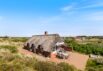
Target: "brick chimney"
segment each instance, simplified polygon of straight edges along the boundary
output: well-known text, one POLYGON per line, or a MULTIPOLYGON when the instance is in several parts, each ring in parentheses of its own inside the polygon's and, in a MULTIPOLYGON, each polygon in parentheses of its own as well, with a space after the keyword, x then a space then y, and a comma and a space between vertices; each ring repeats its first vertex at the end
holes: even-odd
POLYGON ((48 35, 48 32, 46 31, 45 30, 44 35, 48 35))

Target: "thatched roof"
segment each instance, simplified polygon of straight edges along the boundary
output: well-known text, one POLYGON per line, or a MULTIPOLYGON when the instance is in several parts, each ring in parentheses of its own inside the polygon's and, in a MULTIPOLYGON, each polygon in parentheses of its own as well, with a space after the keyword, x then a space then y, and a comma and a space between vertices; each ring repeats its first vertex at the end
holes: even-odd
POLYGON ((51 52, 56 43, 59 42, 63 41, 59 35, 57 34, 50 34, 46 35, 35 35, 30 38, 26 43, 29 43, 30 45, 33 44, 36 46, 37 49, 38 45, 42 45, 45 52, 46 51, 51 52))

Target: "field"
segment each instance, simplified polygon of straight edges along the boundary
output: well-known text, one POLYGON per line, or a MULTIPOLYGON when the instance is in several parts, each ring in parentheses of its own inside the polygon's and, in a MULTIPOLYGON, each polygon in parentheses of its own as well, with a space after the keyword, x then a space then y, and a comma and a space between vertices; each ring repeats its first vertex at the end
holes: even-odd
MULTIPOLYGON (((77 71, 81 70, 86 71, 99 71, 103 70, 103 63, 102 58, 100 59, 91 59, 90 57, 89 61, 88 58, 88 54, 86 55, 85 56, 86 52, 81 52, 78 50, 77 52, 76 48, 73 52, 70 53, 70 57, 66 60, 56 59, 58 58, 53 57, 49 58, 45 58, 40 55, 37 55, 33 53, 23 49, 22 50, 24 42, 25 42, 30 38, 22 37, 11 37, 13 38, 7 37, 1 37, 0 40, 0 71, 77 71), (87 59, 88 61, 87 63, 87 59), (95 68, 97 69, 94 69, 95 68)), ((85 40, 81 41, 79 40, 78 44, 81 45, 86 45, 86 43, 98 43, 96 38, 95 42, 92 42, 91 39, 89 41, 85 40)), ((69 45, 71 44, 73 46, 71 43, 73 41, 68 42, 67 41, 66 39, 66 43, 69 43, 69 45)), ((102 45, 102 42, 99 44, 102 45)), ((74 40, 73 43, 74 45, 74 40)), ((69 41, 69 39, 67 40, 69 41)), ((77 43, 77 40, 76 41, 77 43)))
POLYGON ((68 63, 61 62, 63 63, 55 63, 48 60, 48 58, 45 58, 41 56, 33 54, 33 53, 23 49, 22 50, 24 42, 26 42, 28 38, 20 37, 12 37, 14 38, 6 37, 2 37, 4 38, 0 38, 0 71, 64 71, 64 70, 68 71, 68 70, 72 71, 76 70, 77 71, 77 70, 76 68, 72 66, 67 64, 68 63))

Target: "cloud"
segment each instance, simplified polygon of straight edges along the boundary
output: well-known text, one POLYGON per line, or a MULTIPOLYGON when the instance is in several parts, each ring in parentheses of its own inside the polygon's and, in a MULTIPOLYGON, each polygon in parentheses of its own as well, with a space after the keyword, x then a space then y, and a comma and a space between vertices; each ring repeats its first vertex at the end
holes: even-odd
POLYGON ((74 2, 70 4, 61 8, 60 10, 63 11, 70 11, 74 9, 77 4, 77 3, 74 2))
POLYGON ((96 3, 94 4, 87 5, 76 9, 82 9, 91 8, 102 7, 103 7, 103 3, 96 3))
POLYGON ((70 6, 66 6, 60 9, 63 11, 69 11, 73 9, 73 5, 68 5, 70 6))
POLYGON ((79 10, 84 9, 95 8, 99 7, 103 7, 103 2, 99 2, 95 3, 87 4, 83 6, 78 6, 81 4, 75 3, 74 3, 70 5, 66 6, 62 8, 61 7, 61 11, 67 12, 79 10))

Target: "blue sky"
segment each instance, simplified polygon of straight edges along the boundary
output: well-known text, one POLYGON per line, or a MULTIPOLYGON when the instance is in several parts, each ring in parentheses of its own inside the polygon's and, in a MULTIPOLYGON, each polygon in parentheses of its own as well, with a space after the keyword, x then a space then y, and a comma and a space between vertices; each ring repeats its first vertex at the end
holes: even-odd
POLYGON ((11 36, 31 36, 37 34, 43 34, 44 31, 48 31, 48 33, 58 33, 63 36, 68 36, 85 35, 103 35, 103 0, 0 0, 0 35, 2 36, 6 35, 11 36))

